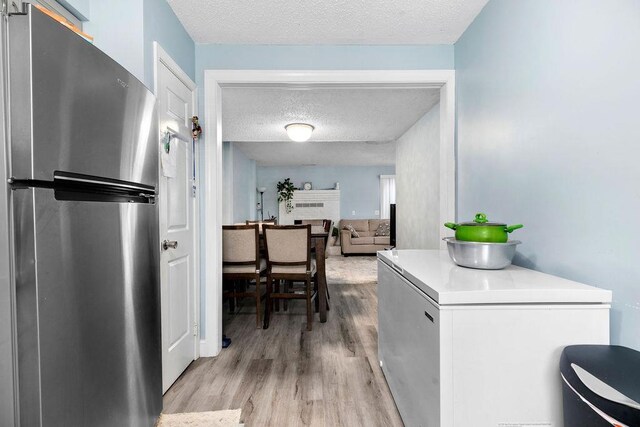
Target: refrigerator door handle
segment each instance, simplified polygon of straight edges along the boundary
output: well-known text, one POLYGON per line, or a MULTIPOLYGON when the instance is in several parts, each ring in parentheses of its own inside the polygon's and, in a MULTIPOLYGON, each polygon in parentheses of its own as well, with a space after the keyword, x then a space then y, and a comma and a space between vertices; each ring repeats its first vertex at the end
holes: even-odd
POLYGON ((65 201, 87 201, 110 202, 121 202, 151 204, 156 204, 156 192, 155 187, 139 183, 119 180, 109 178, 59 171, 55 171, 53 181, 26 179, 18 179, 12 178, 8 180, 13 190, 34 188, 53 189, 56 200, 65 201))
POLYGON ((107 178, 60 171, 54 171, 54 182, 58 181, 61 183, 68 183, 69 185, 106 186, 120 189, 128 191, 141 191, 145 192, 154 191, 154 187, 138 183, 107 178))

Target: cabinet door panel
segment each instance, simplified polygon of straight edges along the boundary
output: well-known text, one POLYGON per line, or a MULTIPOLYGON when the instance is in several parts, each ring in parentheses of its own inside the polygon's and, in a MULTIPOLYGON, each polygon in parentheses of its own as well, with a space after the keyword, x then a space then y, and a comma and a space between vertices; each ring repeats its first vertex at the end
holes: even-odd
POLYGON ((380 260, 378 264, 379 334, 379 355, 385 375, 405 425, 430 427, 440 425, 439 326, 439 312, 436 306, 430 302, 424 294, 413 285, 380 260))

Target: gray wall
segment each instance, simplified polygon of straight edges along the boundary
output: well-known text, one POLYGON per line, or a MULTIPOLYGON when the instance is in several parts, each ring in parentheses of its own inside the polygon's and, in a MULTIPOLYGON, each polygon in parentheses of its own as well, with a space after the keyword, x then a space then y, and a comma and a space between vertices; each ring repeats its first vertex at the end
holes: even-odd
POLYGON ((396 155, 396 234, 396 246, 400 249, 438 249, 440 244, 439 235, 440 225, 440 193, 439 189, 440 181, 439 153, 440 135, 440 105, 437 104, 421 118, 403 135, 397 140, 396 155))
POLYGON ((486 212, 490 219, 526 225, 513 236, 523 241, 515 263, 611 290, 614 300, 611 318, 611 342, 640 349, 640 230, 637 226, 640 209, 640 134, 638 101, 640 97, 640 2, 633 0, 585 0, 578 2, 567 0, 491 0, 455 46, 458 120, 458 220, 469 220, 478 211, 486 212))
POLYGON ((395 167, 391 165, 382 165, 380 166, 273 166, 269 167, 261 166, 257 167, 257 179, 258 187, 264 186, 268 190, 264 193, 265 219, 269 214, 278 216, 278 206, 276 190, 276 183, 290 177, 295 186, 299 187, 305 182, 311 181, 314 189, 333 189, 336 182, 340 183, 340 194, 341 218, 362 219, 377 218, 375 211, 380 209, 379 188, 379 175, 394 175, 395 167))

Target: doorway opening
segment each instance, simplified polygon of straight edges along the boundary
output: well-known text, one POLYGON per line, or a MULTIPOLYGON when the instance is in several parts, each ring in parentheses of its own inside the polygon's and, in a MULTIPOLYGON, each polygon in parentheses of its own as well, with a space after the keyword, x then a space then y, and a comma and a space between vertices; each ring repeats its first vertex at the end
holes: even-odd
MULTIPOLYGON (((437 159, 430 159, 438 164, 437 206, 438 214, 434 221, 441 223, 455 216, 454 96, 454 72, 450 70, 400 71, 391 70, 369 71, 324 71, 206 70, 204 87, 205 95, 204 175, 203 180, 205 194, 203 223, 205 232, 202 236, 204 240, 203 273, 203 320, 204 333, 200 343, 201 356, 215 356, 220 352, 222 336, 222 237, 221 228, 230 213, 224 211, 224 177, 223 173, 224 145, 222 115, 225 89, 271 88, 276 89, 356 89, 433 89, 440 95, 437 109, 437 159)), ((438 239, 444 236, 444 229, 435 233, 438 239)), ((425 126, 434 126, 433 121, 425 126)))

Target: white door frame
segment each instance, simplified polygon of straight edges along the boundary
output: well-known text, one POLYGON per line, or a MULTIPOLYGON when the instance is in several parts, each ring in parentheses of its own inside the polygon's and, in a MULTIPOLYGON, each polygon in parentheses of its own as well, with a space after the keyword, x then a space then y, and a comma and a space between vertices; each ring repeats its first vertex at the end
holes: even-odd
MULTIPOLYGON (((187 86, 192 93, 193 110, 191 115, 198 115, 198 105, 197 86, 191 79, 159 44, 155 40, 153 44, 154 54, 154 94, 158 94, 158 67, 161 63, 165 66, 183 83, 187 86)), ((196 190, 196 196, 193 200, 193 216, 194 242, 193 282, 192 291, 194 299, 194 312, 193 325, 200 325, 200 245, 201 237, 199 232, 200 218, 200 192, 196 190)), ((197 330, 194 348, 194 360, 200 356, 200 326, 197 330)), ((198 178, 199 165, 200 163, 197 148, 193 154, 196 168, 195 181, 196 189, 199 185, 198 178)))
MULTIPOLYGON (((398 87, 440 87, 440 163, 442 178, 440 184, 440 222, 450 221, 455 215, 456 192, 455 177, 455 70, 350 70, 346 71, 330 70, 204 70, 204 111, 205 175, 204 182, 206 231, 204 236, 206 257, 204 282, 205 304, 204 322, 206 327, 205 340, 201 341, 201 356, 216 356, 221 350, 222 326, 222 243, 221 235, 222 217, 222 168, 222 134, 221 123, 222 87, 254 85, 282 87, 287 86, 307 86, 398 87)), ((442 228, 441 238, 446 232, 442 228)))

